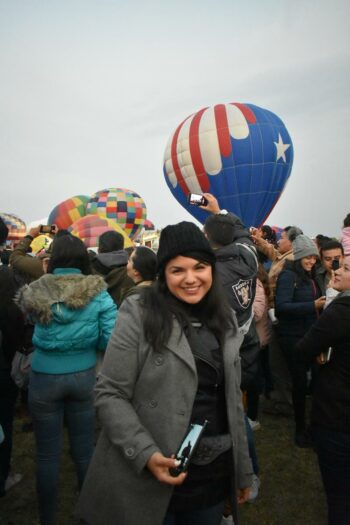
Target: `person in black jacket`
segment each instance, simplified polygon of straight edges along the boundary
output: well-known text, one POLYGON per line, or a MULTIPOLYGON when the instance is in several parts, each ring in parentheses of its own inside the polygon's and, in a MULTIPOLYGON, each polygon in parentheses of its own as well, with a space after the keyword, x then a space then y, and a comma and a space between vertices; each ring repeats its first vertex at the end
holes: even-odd
POLYGON ((302 364, 308 365, 318 359, 321 365, 313 397, 311 416, 312 432, 328 504, 328 525, 348 525, 350 513, 350 383, 350 256, 347 256, 341 268, 335 271, 334 288, 341 292, 324 311, 317 322, 307 333, 297 345, 298 358, 302 364))
POLYGON ((307 447, 312 445, 306 430, 305 417, 305 404, 307 385, 307 375, 305 370, 298 365, 296 349, 296 344, 316 321, 325 301, 325 297, 322 297, 314 279, 314 269, 318 256, 318 251, 314 242, 305 235, 297 235, 292 243, 294 260, 285 264, 285 268, 278 277, 275 300, 276 314, 278 318, 277 328, 280 345, 292 379, 292 391, 295 426, 295 444, 300 447, 307 447))
MULTIPOLYGON (((7 490, 21 479, 20 475, 11 473, 12 436, 13 432, 13 423, 18 389, 11 377, 11 363, 16 350, 21 350, 25 340, 25 327, 23 315, 20 310, 13 301, 14 295, 18 288, 18 283, 14 271, 5 264, 0 267, 0 424, 3 429, 5 439, 0 445, 0 497, 5 495, 7 490)), ((0 217, 0 245, 7 239, 8 229, 0 217)))
POLYGON ((201 207, 212 214, 205 220, 204 232, 215 252, 216 258, 216 267, 230 305, 236 314, 240 332, 245 336, 240 352, 242 363, 242 389, 246 390, 256 378, 258 368, 260 345, 255 326, 253 308, 256 286, 256 279, 258 271, 258 261, 255 247, 248 230, 237 216, 224 210, 220 210, 217 199, 209 193, 205 193, 208 204, 201 207))

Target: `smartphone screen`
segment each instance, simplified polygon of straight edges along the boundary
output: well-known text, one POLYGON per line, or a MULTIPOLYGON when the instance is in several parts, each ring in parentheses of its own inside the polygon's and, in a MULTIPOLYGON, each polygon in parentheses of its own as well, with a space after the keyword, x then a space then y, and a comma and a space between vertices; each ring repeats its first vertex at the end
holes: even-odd
POLYGON ((208 202, 206 198, 203 195, 199 194, 190 193, 188 196, 188 200, 189 204, 197 206, 206 205, 208 202))
POLYGON ((205 421, 203 425, 195 424, 191 424, 189 430, 179 448, 176 454, 175 459, 181 463, 178 466, 169 470, 171 475, 175 477, 181 473, 186 471, 197 446, 206 426, 209 421, 205 421))

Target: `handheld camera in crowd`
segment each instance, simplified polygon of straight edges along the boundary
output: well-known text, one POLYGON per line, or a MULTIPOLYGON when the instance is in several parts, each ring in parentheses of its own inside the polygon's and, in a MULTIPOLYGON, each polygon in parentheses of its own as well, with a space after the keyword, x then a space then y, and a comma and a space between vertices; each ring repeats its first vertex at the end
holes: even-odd
POLYGON ((54 225, 40 225, 39 233, 42 234, 55 234, 56 232, 56 225, 52 224, 54 225))
POLYGON ((175 477, 179 476, 182 472, 186 472, 188 466, 208 422, 206 419, 202 425, 196 424, 191 424, 189 430, 181 444, 176 454, 175 458, 178 464, 176 467, 169 469, 171 476, 175 477))
POLYGON ((338 259, 333 259, 332 262, 332 266, 331 266, 333 271, 335 271, 339 269, 340 265, 340 263, 338 259))
POLYGON ((190 205, 201 206, 206 206, 208 203, 208 201, 203 195, 199 194, 192 193, 188 194, 188 202, 190 205))

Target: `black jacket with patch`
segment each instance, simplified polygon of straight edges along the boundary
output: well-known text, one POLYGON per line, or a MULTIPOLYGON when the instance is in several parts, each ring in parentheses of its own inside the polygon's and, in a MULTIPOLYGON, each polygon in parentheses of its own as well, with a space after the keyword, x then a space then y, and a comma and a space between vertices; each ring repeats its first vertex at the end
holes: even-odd
POLYGON ((236 314, 239 327, 244 336, 244 340, 240 349, 242 373, 242 378, 241 385, 243 390, 247 389, 256 377, 258 369, 258 363, 260 347, 259 339, 256 331, 253 310, 253 304, 255 296, 256 286, 256 278, 258 270, 258 262, 254 245, 248 236, 245 229, 238 229, 234 242, 216 250, 216 267, 225 290, 229 302, 236 314))

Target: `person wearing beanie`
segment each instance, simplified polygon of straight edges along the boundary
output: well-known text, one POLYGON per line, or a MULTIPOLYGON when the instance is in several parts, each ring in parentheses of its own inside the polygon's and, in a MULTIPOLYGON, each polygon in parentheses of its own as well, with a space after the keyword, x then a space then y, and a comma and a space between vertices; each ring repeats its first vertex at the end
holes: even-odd
POLYGON ((242 340, 233 311, 223 299, 215 268, 215 254, 200 229, 192 223, 184 221, 164 228, 160 236, 158 255, 158 278, 156 282, 124 300, 103 363, 96 391, 96 406, 102 429, 78 505, 78 516, 92 525, 116 524, 121 525, 166 525, 177 523, 220 525, 225 499, 230 497, 234 512, 234 521, 238 524, 237 503, 246 501, 252 479, 252 468, 248 453, 241 397, 239 348, 242 340), (186 437, 192 425, 202 426, 208 420, 198 445, 188 461, 189 441, 186 437), (184 472, 180 467, 186 464, 184 472))
POLYGON ((278 321, 277 330, 279 341, 292 381, 292 393, 295 427, 295 444, 300 447, 306 447, 311 446, 311 441, 307 431, 305 412, 305 401, 307 389, 307 370, 298 362, 296 348, 298 342, 316 321, 325 303, 325 297, 321 296, 321 292, 315 281, 315 265, 318 258, 317 246, 309 237, 294 230, 289 233, 293 249, 294 261, 286 263, 284 269, 278 276, 275 300, 276 310, 278 321))

